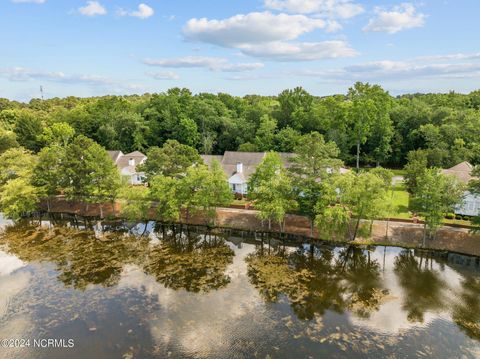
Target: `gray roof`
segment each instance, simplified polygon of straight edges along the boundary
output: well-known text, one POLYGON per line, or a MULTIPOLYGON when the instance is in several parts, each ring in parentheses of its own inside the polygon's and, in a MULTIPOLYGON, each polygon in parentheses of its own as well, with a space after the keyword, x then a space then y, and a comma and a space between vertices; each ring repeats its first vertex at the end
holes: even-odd
POLYGON ((124 154, 120 151, 107 151, 119 170, 125 174, 129 173, 133 174, 136 173, 136 167, 145 160, 147 159, 147 156, 140 152, 136 151, 126 154, 124 154), (135 160, 135 166, 130 166, 129 162, 130 158, 135 160))
POLYGON ((476 177, 472 176, 472 172, 474 167, 469 162, 465 161, 463 162, 458 164, 451 168, 442 170, 443 174, 455 176, 461 183, 468 183, 476 177))
POLYGON ((114 163, 116 163, 120 156, 124 156, 123 155, 122 151, 114 150, 116 151, 107 151, 108 154, 114 163))
MULTIPOLYGON (((201 155, 206 165, 211 166, 212 161, 215 159, 219 161, 228 179, 237 173, 237 163, 242 163, 243 167, 242 176, 247 182, 249 178, 255 171, 257 167, 262 161, 266 154, 266 152, 249 152, 227 151, 223 155, 201 155)), ((294 154, 292 153, 279 153, 286 168, 290 166, 289 160, 294 154)))

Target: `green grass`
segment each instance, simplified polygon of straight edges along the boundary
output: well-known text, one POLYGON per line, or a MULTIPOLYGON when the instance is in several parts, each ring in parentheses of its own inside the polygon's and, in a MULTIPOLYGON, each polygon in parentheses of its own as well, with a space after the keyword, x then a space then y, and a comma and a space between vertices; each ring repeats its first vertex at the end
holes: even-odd
POLYGON ((232 201, 232 205, 244 205, 249 202, 248 200, 244 198, 245 199, 235 199, 232 201))
POLYGON ((395 176, 405 176, 406 172, 404 169, 390 169, 395 176))
MULTIPOLYGON (((406 172, 404 169, 396 169, 386 168, 389 170, 393 173, 394 176, 405 176, 406 172)), ((360 167, 361 171, 363 171, 367 172, 375 168, 376 167, 360 167)))
POLYGON ((392 193, 390 192, 392 207, 390 214, 391 218, 395 218, 408 219, 412 217, 409 211, 409 193, 405 189, 404 184, 398 184, 394 186, 392 193))
MULTIPOLYGON (((411 219, 412 217, 409 211, 409 199, 410 195, 406 190, 403 183, 395 186, 393 190, 392 205, 392 210, 390 214, 390 218, 407 219, 411 219)), ((471 221, 451 219, 444 219, 444 225, 453 224, 466 226, 470 226, 472 225, 471 221)), ((423 219, 420 216, 419 219, 423 219)))

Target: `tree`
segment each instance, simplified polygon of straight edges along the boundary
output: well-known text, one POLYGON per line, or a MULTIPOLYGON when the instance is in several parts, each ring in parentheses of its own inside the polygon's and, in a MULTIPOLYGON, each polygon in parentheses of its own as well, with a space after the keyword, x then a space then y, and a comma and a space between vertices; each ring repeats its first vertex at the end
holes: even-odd
POLYGON ((120 200, 121 204, 121 211, 122 217, 132 221, 147 221, 149 217, 149 211, 151 207, 150 194, 148 187, 138 186, 134 186, 124 185, 120 190, 118 196, 120 200))
POLYGON ((168 140, 163 146, 162 148, 154 147, 150 148, 147 152, 147 159, 145 163, 139 167, 140 170, 145 172, 148 179, 152 178, 157 175, 170 176, 179 178, 185 175, 188 168, 197 163, 202 163, 202 160, 196 149, 182 144, 175 140, 168 140))
MULTIPOLYGON (((390 133, 391 122, 389 118, 389 113, 391 106, 391 99, 388 93, 383 90, 380 86, 376 85, 364 84, 358 81, 353 87, 349 89, 348 98, 351 103, 350 111, 349 115, 353 124, 353 133, 352 137, 356 147, 356 167, 358 172, 360 165, 360 155, 361 145, 365 144, 368 138, 371 137, 374 129, 379 132, 379 138, 390 133)), ((382 144, 377 154, 378 158, 385 157, 389 149, 388 144, 382 144)))
POLYGON ((216 209, 218 207, 222 207, 230 205, 233 199, 233 194, 228 184, 228 180, 220 164, 217 160, 213 160, 210 169, 207 180, 197 195, 200 197, 198 202, 201 207, 205 210, 207 215, 213 222, 215 225, 216 209))
POLYGON ((340 233, 345 233, 350 223, 351 217, 351 213, 349 208, 345 203, 341 203, 338 201, 339 197, 337 182, 339 178, 338 176, 333 176, 321 182, 321 195, 319 197, 314 209, 315 213, 315 224, 321 233, 329 238, 333 237, 340 233))
POLYGON ((427 229, 429 237, 433 236, 442 223, 445 213, 452 211, 457 204, 461 202, 463 195, 463 189, 454 176, 445 176, 437 169, 433 168, 425 170, 422 176, 417 178, 417 184, 411 200, 412 207, 420 213, 424 218, 425 222, 424 227, 423 246, 425 246, 425 240, 427 236, 427 229))
POLYGON ((156 175, 151 180, 149 185, 151 198, 155 205, 157 214, 163 222, 176 222, 180 217, 180 209, 181 205, 178 194, 179 188, 179 179, 174 178, 161 175, 156 175))
POLYGON ((40 194, 39 189, 30 184, 29 178, 20 177, 10 180, 0 188, 0 209, 6 217, 16 220, 20 218, 25 214, 27 214, 36 210, 39 202, 40 194))
MULTIPOLYGON (((469 186, 469 190, 474 194, 478 196, 480 196, 480 165, 474 168, 472 175, 476 176, 476 179, 470 182, 469 186)), ((477 226, 476 231, 480 231, 480 208, 477 216, 473 219, 473 223, 477 226)))
MULTIPOLYGON (((101 203, 114 200, 121 184, 120 174, 104 148, 87 137, 80 135, 75 138, 66 148, 64 169, 66 176, 65 194, 71 199, 80 199, 88 202, 97 203, 101 203)), ((102 206, 100 207, 102 217, 102 206)))
POLYGON ((286 171, 282 162, 280 155, 274 152, 268 152, 248 182, 248 195, 253 201, 256 209, 259 210, 259 215, 262 220, 268 220, 270 230, 272 220, 279 223, 281 231, 284 231, 285 224, 284 222, 286 214, 290 211, 296 209, 298 204, 294 198, 293 188, 291 180, 286 171))
POLYGON ((19 145, 16 139, 16 136, 14 132, 6 130, 0 128, 0 154, 11 148, 19 147, 19 145))
POLYGON ((407 164, 404 168, 406 172, 405 177, 405 184, 407 189, 410 194, 414 193, 416 190, 418 179, 419 178, 424 175, 428 165, 427 153, 422 150, 417 150, 415 151, 410 151, 408 154, 408 160, 407 164))
POLYGON ((260 125, 256 132, 255 143, 258 150, 263 151, 268 151, 273 149, 274 145, 275 133, 277 125, 276 121, 272 118, 267 115, 263 115, 260 120, 260 125))
MULTIPOLYGON (((355 219, 355 225, 352 233, 349 225, 350 238, 352 241, 356 239, 360 225, 360 221, 364 219, 372 221, 375 219, 384 217, 388 207, 387 192, 384 179, 373 173, 367 172, 362 172, 358 174, 349 173, 339 176, 335 184, 338 192, 337 205, 344 206, 348 211, 353 219, 355 219)), ((344 216, 345 210, 338 213, 344 216)))
POLYGON ((43 131, 43 125, 41 119, 36 115, 30 112, 22 111, 19 116, 15 124, 14 131, 17 137, 19 144, 29 150, 36 152, 40 149, 41 145, 41 141, 39 141, 38 137, 43 131))
POLYGON ((177 197, 181 208, 185 210, 186 220, 189 221, 190 217, 198 212, 205 204, 204 198, 203 198, 206 185, 209 179, 209 174, 208 167, 203 164, 192 166, 186 169, 186 174, 180 179, 177 193, 177 197))
POLYGON ((313 225, 317 212, 316 208, 322 194, 322 181, 324 181, 333 174, 337 172, 342 165, 342 161, 338 159, 339 154, 339 150, 335 143, 331 142, 326 143, 322 135, 317 132, 313 132, 303 136, 301 142, 295 149, 295 154, 290 160, 292 164, 289 170, 293 178, 295 192, 300 212, 308 217, 310 221, 311 235, 313 235, 313 225))
POLYGON ((68 144, 73 138, 75 134, 75 129, 68 124, 64 122, 59 122, 61 123, 56 123, 51 126, 44 128, 43 134, 39 135, 39 139, 47 145, 58 145, 64 147, 68 145, 68 144))
POLYGON ((293 152, 297 146, 302 143, 302 136, 300 132, 289 127, 287 127, 277 132, 275 138, 275 143, 274 150, 280 152, 293 152))
POLYGON ((38 154, 38 160, 34 169, 34 174, 31 182, 37 187, 42 189, 42 194, 46 195, 48 211, 50 211, 50 197, 59 194, 66 185, 67 187, 68 181, 64 167, 66 158, 65 148, 56 144, 43 148, 38 154))
POLYGON ((298 87, 292 90, 283 90, 278 96, 279 107, 275 112, 275 117, 278 121, 279 128, 283 128, 289 126, 296 130, 300 130, 311 121, 313 98, 307 91, 300 87, 298 87))
POLYGON ((33 170, 37 162, 37 158, 30 152, 23 148, 19 147, 17 148, 12 148, 6 151, 0 155, 0 187, 6 184, 10 180, 18 178, 30 178, 33 170))

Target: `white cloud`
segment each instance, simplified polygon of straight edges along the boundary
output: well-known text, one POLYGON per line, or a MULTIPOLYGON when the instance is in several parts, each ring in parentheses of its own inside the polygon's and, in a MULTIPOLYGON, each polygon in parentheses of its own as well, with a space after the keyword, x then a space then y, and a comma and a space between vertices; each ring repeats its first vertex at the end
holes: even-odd
POLYGON ((303 15, 273 14, 269 12, 255 12, 244 15, 240 14, 223 20, 210 20, 206 18, 199 19, 195 18, 189 20, 183 29, 183 33, 186 38, 191 40, 204 42, 226 47, 235 47, 242 44, 263 43, 274 41, 282 41, 295 39, 301 35, 320 28, 325 28, 327 25, 325 21, 321 19, 313 19, 303 15))
POLYGON ((375 10, 376 16, 370 20, 368 24, 363 29, 364 31, 379 32, 386 32, 392 34, 404 30, 418 27, 422 27, 425 23, 426 15, 417 12, 414 6, 409 3, 404 3, 395 7, 390 11, 380 7, 376 7, 375 10))
POLYGON ((297 43, 281 42, 273 42, 265 44, 255 45, 243 45, 241 48, 244 53, 251 56, 266 58, 279 61, 307 61, 345 57, 352 57, 357 55, 356 51, 349 47, 347 43, 343 41, 336 41, 312 42, 301 42, 297 43))
POLYGON ((428 61, 432 61, 465 60, 480 60, 480 53, 473 53, 469 54, 463 53, 458 53, 454 54, 436 55, 427 56, 423 56, 416 58, 419 60, 428 61))
POLYGON ((257 57, 275 61, 302 61, 355 56, 356 52, 344 41, 304 42, 297 42, 291 41, 306 33, 319 29, 323 29, 328 32, 335 31, 342 27, 336 20, 326 20, 318 18, 312 18, 302 15, 274 14, 267 12, 255 12, 244 15, 237 15, 223 20, 195 19, 189 20, 183 29, 183 33, 186 39, 208 43, 224 47, 238 49, 245 55, 257 57))
POLYGON ((170 71, 166 72, 162 72, 152 73, 152 72, 145 74, 148 76, 154 79, 159 80, 176 80, 180 79, 180 76, 173 72, 170 71))
POLYGON ((138 5, 138 9, 134 11, 128 11, 123 9, 119 9, 116 13, 120 16, 127 16, 136 17, 142 19, 146 19, 154 15, 154 9, 147 5, 143 3, 142 3, 138 5))
POLYGON ((264 3, 265 7, 270 9, 300 14, 317 14, 325 17, 346 19, 354 17, 364 12, 364 7, 352 0, 265 0, 264 3))
POLYGON ((106 15, 107 13, 106 9, 99 2, 95 1, 87 1, 87 3, 85 6, 81 7, 78 10, 81 15, 89 16, 106 15))
POLYGON ((187 56, 186 57, 163 59, 146 59, 143 61, 145 65, 174 68, 207 68, 212 71, 235 72, 250 71, 258 69, 264 66, 262 63, 229 63, 228 59, 217 57, 187 56))
POLYGON ((0 76, 7 78, 11 81, 18 81, 41 80, 54 81, 58 82, 71 83, 104 84, 109 84, 112 82, 107 78, 99 76, 85 75, 68 75, 62 72, 51 72, 31 69, 20 67, 13 67, 11 68, 0 68, 0 76))
POLYGON ((46 2, 46 0, 12 0, 13 3, 29 3, 42 4, 46 2))
POLYGON ((395 61, 385 60, 347 66, 337 69, 323 70, 319 71, 313 70, 302 70, 294 72, 296 75, 312 77, 320 77, 324 79, 343 80, 350 82, 357 81, 400 80, 410 79, 429 78, 439 79, 442 78, 455 78, 480 77, 480 63, 423 63, 415 60, 409 61, 395 61))

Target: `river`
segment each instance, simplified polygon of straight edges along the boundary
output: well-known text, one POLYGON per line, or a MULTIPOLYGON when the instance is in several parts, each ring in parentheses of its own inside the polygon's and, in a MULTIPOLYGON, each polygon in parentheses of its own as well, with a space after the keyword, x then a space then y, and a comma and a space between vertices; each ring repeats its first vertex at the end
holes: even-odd
POLYGON ((480 358, 480 259, 451 253, 414 250, 395 247, 369 247, 337 246, 330 244, 286 243, 278 240, 235 237, 209 233, 193 228, 188 231, 152 223, 145 228, 141 225, 108 223, 88 229, 68 223, 43 222, 8 225, 0 236, 0 339, 29 339, 29 344, 19 348, 0 348, 0 358, 253 358, 370 358, 374 357, 403 358, 431 357, 440 358, 480 358), (64 339, 54 345, 38 346, 42 339, 64 339))

